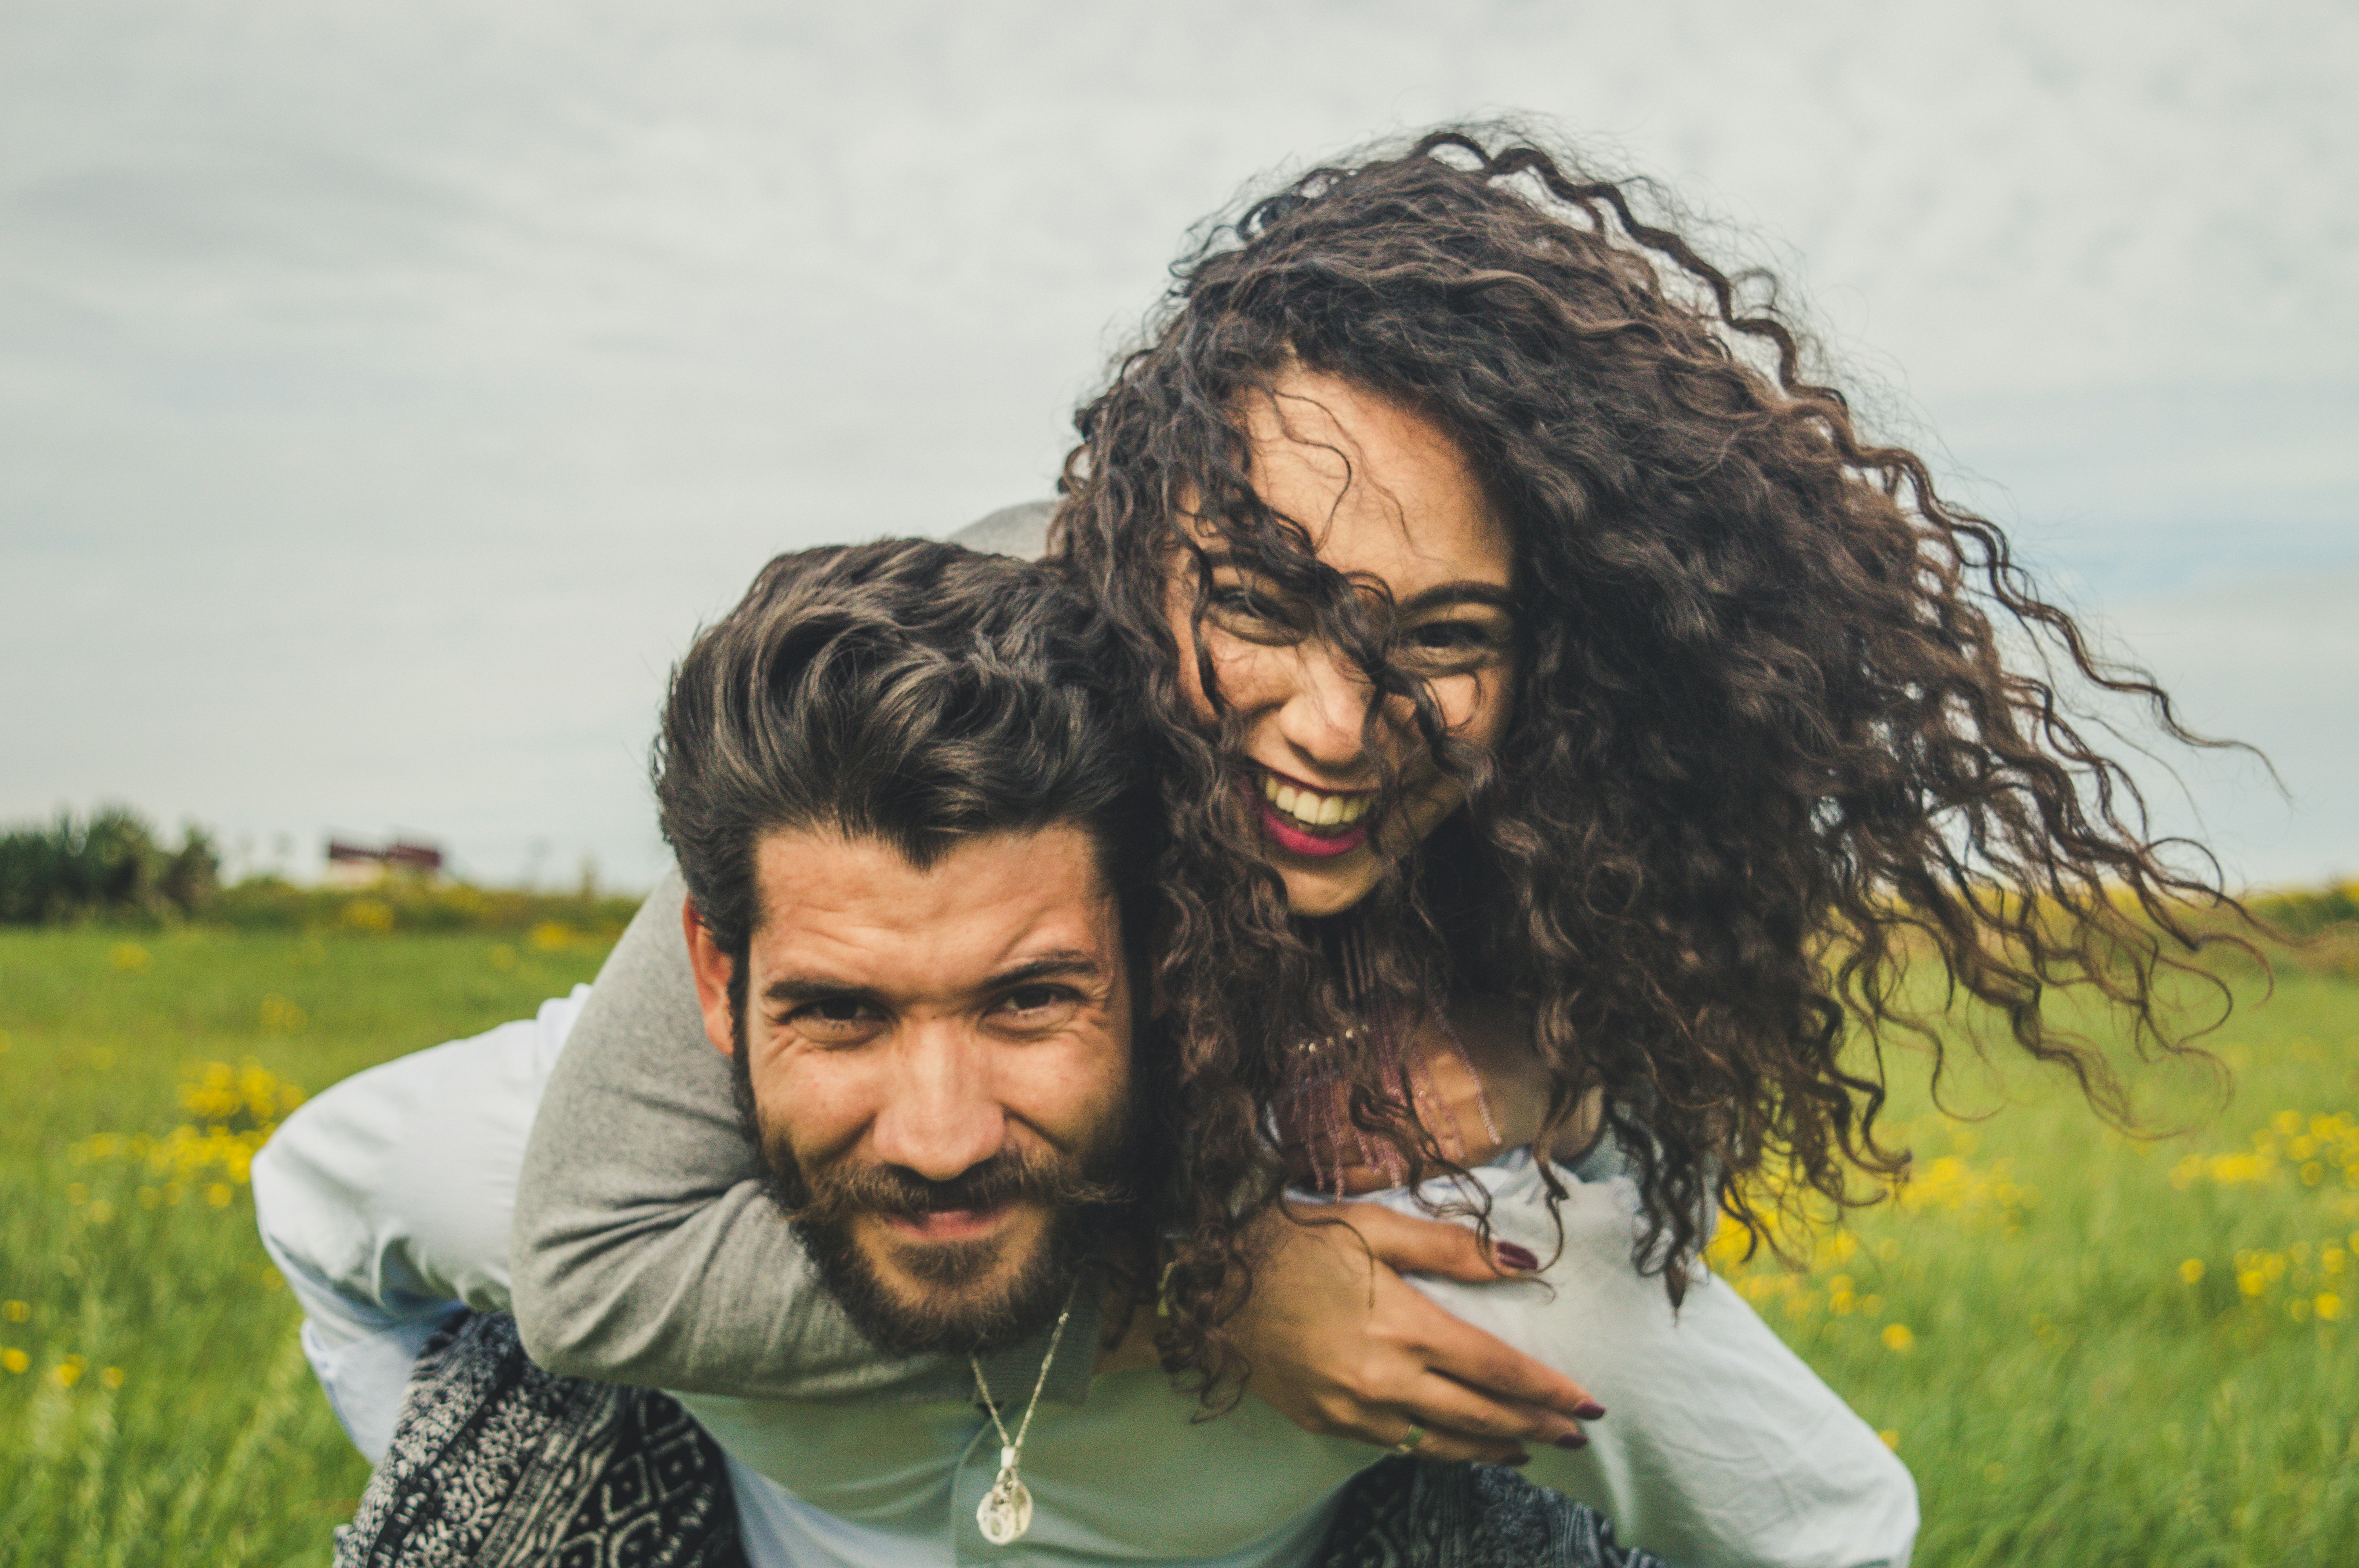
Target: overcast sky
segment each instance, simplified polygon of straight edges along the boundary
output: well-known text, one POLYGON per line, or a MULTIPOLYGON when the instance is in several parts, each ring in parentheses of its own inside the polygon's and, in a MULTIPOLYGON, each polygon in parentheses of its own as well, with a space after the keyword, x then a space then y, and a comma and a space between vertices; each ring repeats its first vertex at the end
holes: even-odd
POLYGON ((2346 98, 2359 73, 2359 11, 2345 4, 1593 5, 1568 4, 703 4, 17 0, 0 12, 0 822, 119 799, 310 871, 329 831, 438 838, 473 875, 646 882, 660 863, 643 771, 649 725, 669 661, 775 551, 834 539, 948 529, 1049 487, 1071 409, 1154 297, 1186 227, 1264 177, 1375 135, 1484 110, 1533 114, 1717 220, 1723 248, 1771 261, 1794 282, 1884 431, 1926 445, 1944 477, 2002 519, 2059 589, 2169 679, 2195 724, 2267 746, 2295 795, 2288 806, 2253 766, 2172 756, 2187 792, 2153 772, 2173 825, 2200 824, 2237 874, 2267 882, 2359 871, 2359 164, 2346 98))

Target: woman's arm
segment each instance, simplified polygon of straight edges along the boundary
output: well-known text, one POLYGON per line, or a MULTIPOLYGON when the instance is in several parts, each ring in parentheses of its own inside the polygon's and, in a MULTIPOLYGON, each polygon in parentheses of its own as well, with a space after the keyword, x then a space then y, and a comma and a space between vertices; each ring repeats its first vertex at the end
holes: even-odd
MULTIPOLYGON (((1679 1563, 1787 1568, 1898 1568, 1908 1561, 1918 1525, 1917 1493, 1908 1470, 1870 1428, 1785 1345, 1728 1285, 1699 1269, 1675 1312, 1658 1278, 1641 1277, 1630 1262, 1638 1220, 1636 1190, 1627 1179, 1582 1183, 1560 1168, 1572 1188, 1562 1206, 1562 1250, 1545 1271, 1519 1283, 1475 1288, 1424 1274, 1408 1282, 1450 1313, 1555 1367, 1577 1368, 1613 1415, 1587 1425, 1588 1445, 1576 1453, 1538 1448, 1525 1476, 1608 1514, 1621 1538, 1679 1563)), ((1538 1168, 1526 1162, 1478 1173, 1493 1194, 1493 1234, 1549 1257, 1559 1244, 1538 1168)), ((1378 1201, 1410 1208, 1416 1199, 1398 1192, 1378 1201)))
MULTIPOLYGON (((705 1037, 679 931, 680 885, 675 876, 652 894, 602 970, 547 1089, 525 1158, 511 1246, 514 1309, 527 1348, 539 1364, 560 1373, 683 1390, 791 1399, 857 1391, 914 1375, 925 1361, 888 1363, 862 1343, 812 1273, 766 1187, 736 1109, 728 1064, 705 1037)), ((1256 1393, 1311 1429, 1388 1445, 1399 1438, 1403 1407, 1450 1442, 1469 1416, 1468 1385, 1498 1389, 1506 1398, 1473 1397, 1484 1408, 1464 1456, 1504 1457, 1521 1441, 1544 1441, 1571 1428, 1566 1415, 1586 1399, 1571 1380, 1461 1323, 1406 1287, 1390 1267, 1372 1275, 1359 1239, 1288 1225, 1274 1260, 1268 1308, 1247 1308, 1256 1393)), ((1374 1220, 1382 1254, 1475 1281, 1499 1277, 1459 1226, 1387 1212, 1374 1220)))

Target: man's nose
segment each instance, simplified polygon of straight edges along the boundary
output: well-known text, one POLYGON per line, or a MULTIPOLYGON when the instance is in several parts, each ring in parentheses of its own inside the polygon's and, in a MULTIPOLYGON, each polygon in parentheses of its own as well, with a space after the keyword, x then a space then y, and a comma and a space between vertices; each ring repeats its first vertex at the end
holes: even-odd
POLYGON ((885 1163, 901 1166, 930 1181, 948 1182, 1001 1151, 1006 1137, 1006 1114, 992 1087, 982 1044, 962 1022, 947 1021, 912 1028, 902 1041, 886 1103, 879 1109, 872 1127, 873 1157, 885 1163))
POLYGON ((1326 639, 1312 637, 1298 645, 1294 687, 1279 708, 1277 728, 1284 741, 1305 761, 1331 773, 1348 773, 1361 767, 1366 749, 1365 726, 1374 688, 1357 668, 1326 639))

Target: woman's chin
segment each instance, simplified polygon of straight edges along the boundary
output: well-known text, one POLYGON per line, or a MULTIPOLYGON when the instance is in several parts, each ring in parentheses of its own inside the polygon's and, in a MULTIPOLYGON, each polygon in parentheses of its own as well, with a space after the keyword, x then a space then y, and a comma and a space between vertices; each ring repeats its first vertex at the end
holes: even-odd
POLYGON ((1273 856, 1273 860, 1284 883, 1290 913, 1303 918, 1321 918, 1343 913, 1363 900, 1379 879, 1380 870, 1372 852, 1363 849, 1332 860, 1310 861, 1293 856, 1273 856))

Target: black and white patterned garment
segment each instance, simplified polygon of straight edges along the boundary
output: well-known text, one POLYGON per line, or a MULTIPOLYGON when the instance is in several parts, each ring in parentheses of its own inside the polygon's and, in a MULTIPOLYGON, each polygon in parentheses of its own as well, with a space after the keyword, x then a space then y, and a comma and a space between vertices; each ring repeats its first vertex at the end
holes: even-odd
MULTIPOLYGON (((674 1401, 657 1391, 557 1378, 528 1360, 507 1314, 470 1315, 429 1343, 410 1381, 389 1449, 350 1524, 336 1531, 335 1568, 745 1568, 728 1477, 718 1446, 674 1401)), ((1318 1568, 1669 1568, 1650 1553, 1617 1547, 1604 1518, 1497 1467, 1389 1459, 1364 1472, 1348 1489, 1318 1568)))
POLYGON ((336 1531, 335 1568, 745 1568, 725 1466, 717 1446, 675 1401, 648 1390, 555 1377, 530 1362, 506 1314, 473 1314, 429 1342, 410 1379, 389 1446, 351 1523, 336 1531))

